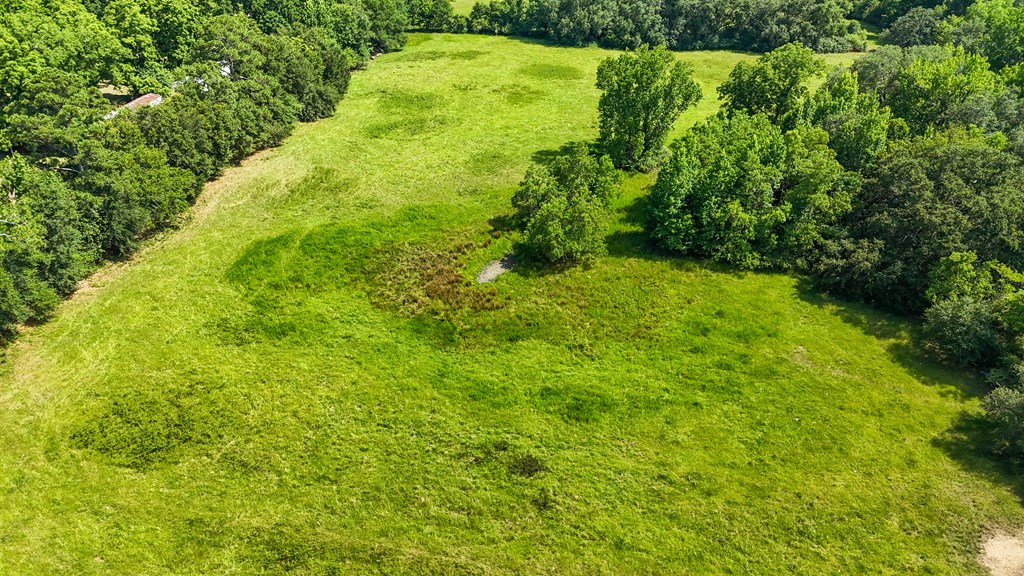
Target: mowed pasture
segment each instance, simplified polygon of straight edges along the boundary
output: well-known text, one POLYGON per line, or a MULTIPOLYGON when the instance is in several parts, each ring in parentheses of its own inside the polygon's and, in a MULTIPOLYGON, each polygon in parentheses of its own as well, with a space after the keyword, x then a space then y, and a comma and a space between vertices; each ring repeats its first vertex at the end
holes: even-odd
MULTIPOLYGON (((562 48, 498 37, 415 35, 406 50, 382 56, 355 77, 335 117, 299 128, 282 147, 256 156, 209 186, 181 229, 153 241, 134 261, 103 269, 45 325, 29 329, 5 355, 0 400, 0 573, 24 574, 983 574, 975 559, 982 534, 1024 526, 1016 479, 972 449, 965 434, 976 425, 978 386, 972 375, 939 368, 912 344, 913 325, 870 309, 821 298, 792 276, 743 272, 653 254, 639 229, 648 176, 625 181, 606 256, 590 267, 553 271, 523 266, 485 287, 471 281, 484 265, 511 250, 516 235, 505 230, 511 195, 530 162, 551 157, 565 142, 596 137, 595 67, 610 51, 562 48)), ((679 122, 679 132, 717 109, 714 88, 745 55, 714 52, 680 54, 695 70, 706 97, 679 122)))

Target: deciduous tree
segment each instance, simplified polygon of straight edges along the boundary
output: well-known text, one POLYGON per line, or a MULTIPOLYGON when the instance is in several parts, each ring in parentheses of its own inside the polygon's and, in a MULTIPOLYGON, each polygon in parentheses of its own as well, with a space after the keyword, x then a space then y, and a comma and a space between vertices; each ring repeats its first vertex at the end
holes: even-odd
POLYGON ((662 47, 651 49, 644 46, 637 50, 603 61, 598 69, 597 87, 602 91, 599 103, 600 125, 600 143, 618 167, 630 170, 646 170, 652 168, 664 146, 665 140, 674 123, 681 113, 701 98, 701 90, 688 66, 676 60, 673 55, 662 47))

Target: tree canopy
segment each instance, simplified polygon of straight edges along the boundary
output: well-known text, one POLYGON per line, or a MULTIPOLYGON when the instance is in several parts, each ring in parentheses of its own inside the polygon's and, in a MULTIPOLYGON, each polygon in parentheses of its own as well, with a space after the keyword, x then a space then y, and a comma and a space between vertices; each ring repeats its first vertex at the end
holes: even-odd
POLYGON ((637 50, 602 62, 597 71, 597 86, 602 92, 599 103, 600 125, 600 142, 618 167, 633 170, 644 170, 652 167, 674 123, 681 113, 700 99, 702 94, 690 68, 677 60, 663 47, 652 49, 643 46, 637 50))

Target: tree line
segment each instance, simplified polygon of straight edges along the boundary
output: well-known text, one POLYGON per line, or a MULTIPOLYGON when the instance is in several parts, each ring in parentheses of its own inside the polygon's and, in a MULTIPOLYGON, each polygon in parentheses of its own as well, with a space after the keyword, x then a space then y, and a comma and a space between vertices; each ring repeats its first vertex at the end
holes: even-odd
POLYGON ((615 168, 631 171, 661 168, 646 201, 645 230, 654 248, 742 268, 789 271, 807 278, 819 291, 921 318, 924 344, 947 363, 981 370, 993 390, 983 404, 1000 432, 995 449, 1016 458, 1024 457, 1024 124, 1024 99, 1014 65, 993 66, 985 55, 957 46, 885 47, 856 61, 852 68, 828 71, 823 61, 805 46, 788 43, 753 62, 738 64, 717 91, 724 109, 665 148, 667 128, 702 95, 689 70, 664 49, 642 48, 605 61, 598 70, 600 135, 592 150, 579 146, 549 167, 530 170, 512 201, 524 231, 524 247, 542 260, 557 262, 587 261, 601 254, 615 168), (813 78, 825 78, 818 90, 807 89, 813 78))
POLYGON ((280 144, 297 123, 330 116, 347 89, 351 71, 365 64, 372 54, 396 49, 403 45, 407 28, 442 18, 452 10, 447 2, 384 0, 305 1, 290 0, 9 0, 0 7, 0 332, 10 337, 18 324, 45 319, 78 282, 104 260, 129 257, 144 238, 175 223, 180 213, 195 199, 204 183, 255 151, 280 144), (154 91, 164 96, 162 105, 115 113, 112 93, 129 98, 154 91))
POLYGON ((581 45, 592 43, 612 48, 635 48, 641 45, 662 45, 679 50, 731 49, 764 52, 792 42, 800 42, 822 52, 840 52, 865 49, 866 35, 859 23, 846 17, 852 8, 845 0, 637 0, 626 2, 610 0, 490 0, 475 4, 465 27, 472 32, 544 38, 558 44, 581 45))

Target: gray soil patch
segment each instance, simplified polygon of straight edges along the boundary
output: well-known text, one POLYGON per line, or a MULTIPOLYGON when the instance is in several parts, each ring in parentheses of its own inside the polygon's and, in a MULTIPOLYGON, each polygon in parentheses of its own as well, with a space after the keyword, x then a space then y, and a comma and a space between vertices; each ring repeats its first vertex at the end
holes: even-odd
POLYGON ((982 565, 986 567, 993 576, 1024 576, 1024 538, 998 533, 987 538, 983 544, 979 560, 982 565))
POLYGON ((493 282, 501 275, 513 269, 515 262, 513 256, 510 254, 490 263, 481 271, 477 277, 477 282, 482 284, 493 282))

